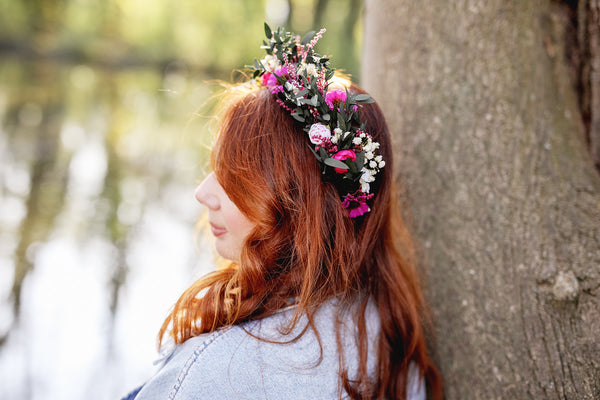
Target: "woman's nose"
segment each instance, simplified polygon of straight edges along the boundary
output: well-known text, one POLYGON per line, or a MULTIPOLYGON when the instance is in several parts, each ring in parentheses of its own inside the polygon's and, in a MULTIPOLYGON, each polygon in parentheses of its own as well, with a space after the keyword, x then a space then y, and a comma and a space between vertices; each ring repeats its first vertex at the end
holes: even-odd
POLYGON ((210 209, 214 210, 218 210, 220 207, 220 202, 216 192, 217 185, 217 181, 213 171, 202 181, 195 191, 195 196, 196 200, 210 209))

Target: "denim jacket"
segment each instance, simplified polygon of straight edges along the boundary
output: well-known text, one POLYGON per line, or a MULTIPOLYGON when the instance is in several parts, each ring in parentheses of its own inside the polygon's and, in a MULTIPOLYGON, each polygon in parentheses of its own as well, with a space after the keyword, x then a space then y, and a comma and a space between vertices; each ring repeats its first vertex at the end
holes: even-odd
MULTIPOLYGON (((300 318, 293 331, 286 335, 283 330, 294 314, 292 306, 264 319, 248 322, 191 338, 174 349, 158 372, 135 394, 129 395, 136 400, 247 399, 279 399, 310 400, 347 398, 346 394, 339 386, 339 361, 334 324, 338 313, 335 300, 322 305, 315 315, 314 321, 322 346, 322 352, 315 331, 310 328, 296 340, 297 335, 306 327, 307 317, 300 318)), ((358 353, 354 339, 355 335, 351 318, 345 317, 342 332, 343 352, 350 379, 356 376, 358 367, 358 353)), ((375 372, 375 338, 379 329, 379 320, 376 308, 371 305, 367 309, 367 329, 369 340, 369 358, 367 364, 370 375, 375 372)), ((417 369, 411 366, 409 374, 408 400, 425 400, 425 390, 423 382, 419 381, 417 369)))

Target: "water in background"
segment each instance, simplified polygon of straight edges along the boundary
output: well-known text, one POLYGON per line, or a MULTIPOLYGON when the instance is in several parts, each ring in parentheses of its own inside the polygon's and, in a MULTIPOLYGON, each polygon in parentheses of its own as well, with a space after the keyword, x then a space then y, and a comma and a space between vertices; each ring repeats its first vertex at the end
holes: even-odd
POLYGON ((201 240, 195 245, 194 227, 202 210, 193 197, 194 187, 207 169, 207 118, 195 115, 216 87, 203 83, 214 78, 229 80, 231 70, 252 62, 261 53, 257 46, 263 38, 263 20, 302 33, 326 26, 328 31, 316 47, 321 54, 333 55, 331 63, 358 77, 362 25, 360 0, 154 1, 105 0, 97 2, 75 0, 29 1, 0 0, 0 400, 76 400, 117 399, 152 375, 157 331, 179 294, 197 278, 213 268, 212 250, 201 240))
POLYGON ((0 62, 0 399, 101 399, 118 398, 153 374, 157 331, 178 295, 197 278, 214 267, 210 246, 194 239, 194 226, 202 210, 193 197, 193 189, 207 166, 207 118, 194 116, 212 90, 180 62, 157 69, 133 69, 116 70, 40 61, 4 60, 0 62))

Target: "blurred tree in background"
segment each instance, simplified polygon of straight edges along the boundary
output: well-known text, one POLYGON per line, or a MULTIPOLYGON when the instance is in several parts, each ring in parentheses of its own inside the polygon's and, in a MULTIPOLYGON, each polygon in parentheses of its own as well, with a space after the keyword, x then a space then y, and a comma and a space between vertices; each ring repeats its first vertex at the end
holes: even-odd
MULTIPOLYGON (((211 139, 208 130, 211 96, 218 87, 214 80, 240 79, 233 71, 251 63, 259 53, 264 21, 301 34, 326 26, 327 33, 318 45, 320 54, 332 54, 332 63, 358 78, 362 31, 362 1, 325 0, 211 1, 181 0, 0 0, 0 374, 10 370, 12 386, 0 387, 0 398, 34 398, 38 389, 28 383, 44 378, 51 387, 58 380, 32 363, 26 347, 38 334, 31 326, 43 311, 34 298, 36 275, 51 243, 68 238, 69 247, 50 268, 59 272, 74 253, 93 253, 94 243, 103 243, 96 259, 100 259, 104 304, 108 317, 101 325, 109 353, 119 346, 115 323, 123 297, 131 296, 131 277, 154 257, 149 254, 140 262, 133 256, 144 232, 167 229, 157 221, 157 209, 165 210, 169 220, 192 229, 198 214, 191 201, 194 185, 207 168, 207 149, 211 139), (7 359, 9 353, 23 359, 7 359)), ((165 252, 172 245, 161 241, 152 251, 165 252)), ((42 300, 52 305, 64 289, 52 288, 57 297, 42 300)), ((64 312, 64 318, 75 320, 82 317, 64 312)), ((78 279, 71 273, 61 278, 66 281, 78 279)), ((90 393, 80 391, 79 396, 94 398, 90 393)), ((164 265, 164 275, 175 267, 164 265)), ((154 338, 155 330, 146 333, 154 338)))

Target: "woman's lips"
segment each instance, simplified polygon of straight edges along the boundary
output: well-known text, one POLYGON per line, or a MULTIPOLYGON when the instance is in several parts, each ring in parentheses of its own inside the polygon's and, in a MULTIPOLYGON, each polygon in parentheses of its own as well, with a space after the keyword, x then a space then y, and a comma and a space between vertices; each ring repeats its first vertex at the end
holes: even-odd
POLYGON ((225 228, 218 226, 212 223, 210 223, 211 229, 212 234, 216 237, 218 237, 224 235, 227 231, 225 228))

